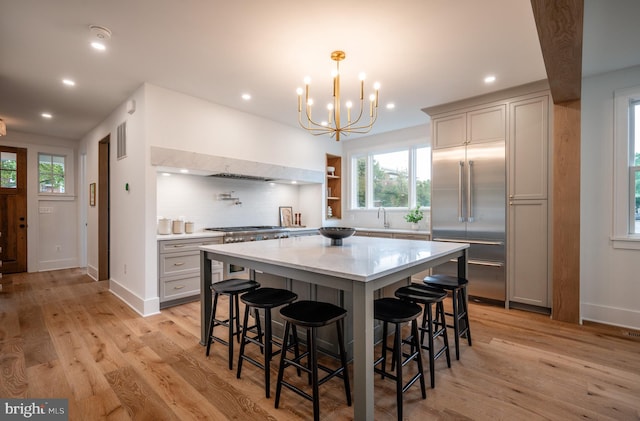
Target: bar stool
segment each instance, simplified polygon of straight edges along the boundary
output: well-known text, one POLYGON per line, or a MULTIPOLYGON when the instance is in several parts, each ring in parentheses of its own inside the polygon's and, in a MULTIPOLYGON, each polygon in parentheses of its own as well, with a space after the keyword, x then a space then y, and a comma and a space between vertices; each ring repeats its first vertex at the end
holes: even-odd
POLYGON ((453 312, 444 314, 453 317, 453 325, 447 325, 447 327, 454 328, 456 352, 456 359, 459 360, 459 337, 466 337, 469 346, 472 345, 471 335, 468 314, 468 310, 466 288, 468 283, 468 279, 441 274, 424 277, 424 283, 429 286, 436 287, 452 292, 452 302, 453 312), (460 321, 463 321, 465 327, 461 327, 460 321))
POLYGON ((272 340, 272 328, 271 309, 293 302, 297 299, 298 295, 286 289, 272 288, 264 287, 243 294, 240 298, 245 305, 245 310, 244 315, 240 349, 238 361, 237 378, 241 378, 242 362, 245 360, 264 370, 265 374, 265 385, 266 397, 270 398, 270 364, 272 357, 278 354, 281 350, 274 352, 272 346, 274 342, 278 347, 282 345, 272 340), (245 350, 246 344, 256 344, 264 355, 264 364, 245 354, 245 350), (251 308, 256 310, 256 325, 252 327, 248 327, 248 319, 251 308), (265 323, 264 330, 264 336, 260 327, 260 321, 258 313, 258 309, 264 310, 265 323), (257 329, 256 336, 247 336, 247 332, 255 330, 253 329, 257 329))
POLYGON ((388 377, 396 381, 397 416, 400 421, 403 417, 403 393, 419 379, 421 388, 422 398, 426 400, 426 392, 420 346, 418 339, 417 319, 422 310, 420 306, 414 303, 394 298, 387 297, 374 300, 374 318, 383 322, 382 356, 374 362, 374 371, 382 376, 382 378, 388 377), (394 375, 386 371, 387 340, 387 328, 389 322, 395 324, 393 359, 395 366, 396 374, 394 375), (418 367, 418 372, 404 385, 402 375, 402 368, 412 360, 416 360, 418 367), (411 336, 403 341, 401 330, 401 324, 411 321, 411 336), (405 354, 402 350, 402 344, 411 344, 411 353, 405 354), (375 367, 382 363, 382 368, 375 367))
MULTIPOLYGON (((290 304, 280 309, 280 313, 285 321, 285 330, 277 382, 275 402, 275 408, 278 408, 282 386, 286 387, 303 397, 313 402, 314 420, 319 420, 319 386, 335 376, 342 377, 344 382, 345 392, 348 406, 351 406, 351 395, 343 335, 344 327, 344 321, 347 311, 339 306, 323 302, 302 300, 290 304), (318 328, 332 323, 336 325, 341 365, 335 370, 319 364, 317 356, 318 351, 316 337, 318 328), (307 348, 306 352, 291 359, 287 358, 286 354, 290 346, 288 342, 290 328, 296 333, 296 326, 306 328, 307 348), (283 380, 284 369, 289 366, 293 366, 309 374, 312 391, 311 395, 291 384, 283 380), (327 375, 320 379, 318 375, 318 369, 325 371, 327 375), (307 364, 303 365, 300 361, 307 357, 307 364)), ((297 342, 297 334, 293 337, 297 342)))
POLYGON ((443 301, 447 295, 447 292, 441 289, 427 286, 422 284, 413 284, 399 288, 395 292, 395 296, 404 300, 424 305, 422 324, 419 328, 420 334, 420 343, 423 349, 428 349, 430 373, 431 388, 435 388, 435 360, 444 354, 446 357, 448 367, 451 367, 448 339, 443 301), (441 348, 436 351, 434 342, 439 337, 443 337, 443 344, 441 348), (432 305, 435 304, 435 318, 434 320, 432 305), (424 344, 425 336, 428 340, 428 345, 424 344))
POLYGON ((255 281, 244 279, 233 278, 211 284, 211 289, 214 294, 213 303, 209 325, 206 356, 209 356, 211 346, 214 341, 227 345, 229 349, 229 369, 233 369, 233 341, 234 335, 240 341, 241 330, 239 314, 239 304, 238 295, 259 288, 260 284, 255 281), (224 320, 216 318, 216 312, 218 299, 219 295, 225 295, 229 296, 229 318, 224 320), (212 334, 216 326, 224 326, 228 328, 228 340, 223 339, 212 334))

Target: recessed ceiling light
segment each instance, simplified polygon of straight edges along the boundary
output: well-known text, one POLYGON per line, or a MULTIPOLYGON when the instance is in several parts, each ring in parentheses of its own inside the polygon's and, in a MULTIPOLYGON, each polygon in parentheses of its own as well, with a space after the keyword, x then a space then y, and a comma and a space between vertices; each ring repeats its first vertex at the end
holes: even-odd
POLYGON ((103 44, 99 42, 92 42, 91 45, 94 49, 101 51, 102 51, 106 50, 106 46, 103 44))
POLYGON ((393 103, 388 103, 386 106, 386 108, 390 110, 395 108, 395 104, 393 103))
POLYGON ((165 177, 171 176, 171 174, 167 172, 162 173, 162 176, 167 176, 165 177))
POLYGON ((495 82, 496 78, 494 75, 489 75, 484 78, 484 83, 489 84, 495 82))
POLYGON ((75 82, 73 80, 69 79, 64 79, 63 78, 62 83, 68 86, 75 86, 75 82))
POLYGON ((44 112, 46 113, 42 113, 41 115, 43 118, 50 119, 52 118, 52 114, 48 113, 44 112))
POLYGON ((247 101, 251 99, 251 95, 247 93, 243 93, 245 94, 242 94, 242 98, 243 100, 247 100, 247 101))
POLYGON ((189 170, 187 169, 180 169, 180 173, 187 174, 185 173, 189 173, 189 170))

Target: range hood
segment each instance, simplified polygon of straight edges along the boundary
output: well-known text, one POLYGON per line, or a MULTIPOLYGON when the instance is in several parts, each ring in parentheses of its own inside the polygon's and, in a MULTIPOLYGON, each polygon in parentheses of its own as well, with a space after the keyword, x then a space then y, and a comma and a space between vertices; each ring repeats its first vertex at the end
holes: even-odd
POLYGON ((150 159, 151 165, 156 166, 159 171, 177 172, 181 169, 188 169, 190 174, 240 180, 249 180, 263 182, 288 182, 295 181, 299 183, 320 184, 324 182, 324 171, 311 170, 266 163, 205 154, 180 150, 151 146, 150 151, 150 159))

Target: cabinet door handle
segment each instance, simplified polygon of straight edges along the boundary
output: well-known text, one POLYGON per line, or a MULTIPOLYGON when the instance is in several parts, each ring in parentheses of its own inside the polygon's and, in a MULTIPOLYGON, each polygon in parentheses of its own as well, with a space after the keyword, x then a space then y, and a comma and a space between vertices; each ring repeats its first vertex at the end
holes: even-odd
POLYGON ((184 262, 178 262, 174 263, 174 266, 181 266, 185 264, 184 262))
POLYGON ((175 286, 174 289, 176 290, 183 289, 184 287, 184 285, 179 285, 181 286, 175 286))
POLYGON ((473 213, 472 200, 472 193, 473 171, 473 163, 475 162, 471 160, 467 162, 469 167, 468 169, 467 204, 467 210, 468 214, 467 221, 472 223, 474 219, 473 213))
POLYGON ((458 218, 459 222, 464 222, 463 211, 463 175, 464 163, 463 161, 459 161, 459 177, 458 182, 459 180, 458 193, 458 218))
POLYGON ((172 247, 177 248, 181 248, 186 246, 183 244, 177 244, 172 246, 172 247))

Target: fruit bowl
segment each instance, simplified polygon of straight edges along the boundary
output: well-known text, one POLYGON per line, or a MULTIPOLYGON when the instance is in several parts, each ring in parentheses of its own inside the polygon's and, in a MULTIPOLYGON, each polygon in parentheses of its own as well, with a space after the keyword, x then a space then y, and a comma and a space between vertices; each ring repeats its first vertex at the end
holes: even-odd
POLYGON ((342 240, 352 235, 356 232, 355 228, 341 227, 321 227, 319 230, 320 234, 327 238, 331 239, 331 245, 342 245, 342 240))

